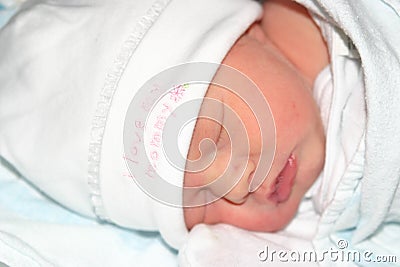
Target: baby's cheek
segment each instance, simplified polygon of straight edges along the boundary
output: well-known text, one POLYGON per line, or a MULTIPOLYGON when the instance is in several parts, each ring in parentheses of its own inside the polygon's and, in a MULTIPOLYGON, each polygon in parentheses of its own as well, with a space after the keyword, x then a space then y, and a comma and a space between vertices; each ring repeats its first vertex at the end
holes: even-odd
POLYGON ((300 140, 312 130, 313 130, 318 123, 318 111, 313 101, 307 97, 309 93, 307 92, 306 94, 296 100, 292 99, 284 105, 284 109, 280 108, 280 114, 277 116, 275 116, 275 123, 277 128, 277 132, 285 138, 300 140))

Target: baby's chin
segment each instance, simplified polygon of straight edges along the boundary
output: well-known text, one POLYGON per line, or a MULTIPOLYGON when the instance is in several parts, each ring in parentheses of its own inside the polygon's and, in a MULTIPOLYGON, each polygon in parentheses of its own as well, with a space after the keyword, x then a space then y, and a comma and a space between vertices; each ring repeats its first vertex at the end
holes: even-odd
POLYGON ((293 192, 293 194, 287 201, 280 203, 268 203, 264 206, 259 204, 245 203, 241 205, 233 204, 223 198, 206 206, 194 208, 185 208, 185 220, 187 227, 189 230, 198 224, 203 223, 211 225, 222 223, 232 225, 239 228, 251 231, 260 232, 275 232, 283 229, 292 221, 295 216, 301 200, 302 196, 300 193, 293 192))
POLYGON ((289 200, 286 202, 277 204, 277 207, 273 211, 262 214, 259 213, 258 216, 254 216, 253 218, 242 221, 237 222, 237 227, 252 231, 261 232, 276 232, 285 229, 293 220, 297 213, 300 201, 289 200))

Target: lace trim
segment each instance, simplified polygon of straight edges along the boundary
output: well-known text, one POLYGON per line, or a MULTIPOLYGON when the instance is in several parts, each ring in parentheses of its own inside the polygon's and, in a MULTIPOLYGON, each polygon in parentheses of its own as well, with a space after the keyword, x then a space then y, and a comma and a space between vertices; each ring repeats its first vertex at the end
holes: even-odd
POLYGON ((112 103, 113 97, 121 77, 132 55, 140 43, 144 36, 170 1, 171 0, 156 0, 153 4, 147 11, 145 15, 141 17, 124 43, 120 52, 114 61, 113 66, 107 75, 105 82, 100 94, 100 98, 97 104, 96 110, 91 125, 91 131, 88 155, 88 182, 90 194, 90 198, 93 210, 98 219, 104 221, 110 221, 104 208, 101 192, 99 175, 101 158, 101 152, 104 133, 110 108, 112 103))

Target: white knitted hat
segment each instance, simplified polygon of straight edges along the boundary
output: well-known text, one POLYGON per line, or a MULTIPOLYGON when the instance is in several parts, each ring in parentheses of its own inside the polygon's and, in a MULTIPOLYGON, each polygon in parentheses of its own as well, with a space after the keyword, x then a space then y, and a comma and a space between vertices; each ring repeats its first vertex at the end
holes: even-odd
MULTIPOLYGON (((128 170, 125 160, 134 160, 140 170, 145 170, 147 162, 135 161, 136 150, 133 145, 135 141, 145 142, 152 137, 141 136, 134 132, 130 143, 125 145, 133 150, 129 156, 123 144, 124 125, 128 108, 135 113, 135 107, 128 107, 140 88, 155 75, 173 66, 188 62, 221 62, 233 44, 260 15, 262 7, 253 0, 169 0, 70 1, 39 1, 25 3, 21 12, 0 33, 0 50, 2 54, 0 65, 0 154, 18 168, 34 185, 61 204, 83 214, 100 218, 125 227, 143 230, 158 230, 171 246, 178 248, 187 234, 182 209, 160 203, 142 191, 132 177, 133 172, 128 170)), ((182 154, 187 153, 193 129, 193 123, 181 136, 179 147, 182 154)), ((196 90, 186 90, 182 99, 190 99, 204 96, 208 86, 201 86, 196 90)), ((170 172, 165 160, 160 162, 157 172, 170 172)), ((174 179, 180 184, 183 180, 183 171, 177 171, 174 179)), ((194 105, 193 111, 197 113, 201 105, 194 105)), ((137 114, 143 113, 143 107, 137 107, 137 114)))

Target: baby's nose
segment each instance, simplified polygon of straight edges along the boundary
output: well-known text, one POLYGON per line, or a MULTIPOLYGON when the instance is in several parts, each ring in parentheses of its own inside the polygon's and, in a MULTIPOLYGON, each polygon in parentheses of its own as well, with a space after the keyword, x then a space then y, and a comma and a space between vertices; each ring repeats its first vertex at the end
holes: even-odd
MULTIPOLYGON (((252 176, 255 170, 255 164, 251 161, 249 161, 240 179, 230 192, 229 190, 229 192, 223 197, 227 200, 235 204, 241 204, 246 201, 247 197, 249 194, 249 185, 251 181, 252 176)), ((237 173, 233 175, 238 175, 237 173)))

